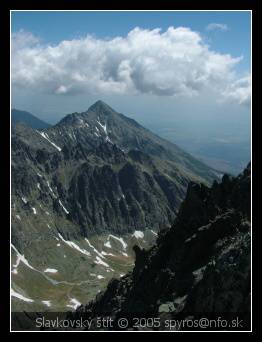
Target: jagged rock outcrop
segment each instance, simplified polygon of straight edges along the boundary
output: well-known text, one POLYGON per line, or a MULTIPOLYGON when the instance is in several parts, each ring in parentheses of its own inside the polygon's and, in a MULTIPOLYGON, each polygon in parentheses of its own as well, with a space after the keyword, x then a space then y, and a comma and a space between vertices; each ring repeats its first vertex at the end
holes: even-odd
MULTIPOLYGON (((242 174, 235 178, 225 175, 219 185, 216 181, 210 189, 202 184, 189 183, 186 197, 183 202, 173 225, 171 229, 162 230, 159 234, 156 245, 148 251, 135 247, 136 259, 134 270, 119 280, 113 279, 109 284, 106 290, 98 295, 95 300, 77 310, 76 315, 87 314, 94 318, 98 316, 109 315, 114 319, 114 329, 119 329, 116 323, 118 317, 154 317, 175 319, 179 317, 196 316, 202 313, 238 313, 248 320, 250 316, 250 285, 251 280, 250 247, 251 242, 250 231, 250 198, 251 168, 250 163, 242 174)), ((155 330, 165 330, 164 326, 155 330)))

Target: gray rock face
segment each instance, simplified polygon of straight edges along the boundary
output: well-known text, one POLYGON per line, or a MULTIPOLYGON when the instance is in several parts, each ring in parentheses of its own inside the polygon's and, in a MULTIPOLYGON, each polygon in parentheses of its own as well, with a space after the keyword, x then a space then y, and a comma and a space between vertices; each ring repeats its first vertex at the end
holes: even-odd
POLYGON ((78 309, 77 313, 89 313, 93 318, 103 313, 110 314, 116 322, 117 317, 130 317, 134 314, 143 317, 148 314, 153 317, 176 319, 188 313, 192 316, 202 313, 239 313, 248 319, 250 314, 250 189, 250 163, 243 173, 235 178, 224 176, 221 183, 214 182, 211 188, 190 182, 186 197, 181 206, 172 228, 160 232, 155 246, 148 251, 135 247, 136 259, 134 270, 119 280, 112 280, 104 293, 100 293, 96 300, 78 309))
POLYGON ((172 144, 160 138, 125 116, 116 112, 104 103, 99 101, 86 112, 70 114, 53 127, 39 131, 19 123, 12 126, 12 198, 14 210, 14 219, 12 225, 12 237, 21 249, 30 241, 29 236, 33 229, 37 235, 46 233, 28 224, 30 217, 37 218, 39 224, 45 224, 46 211, 52 216, 57 230, 65 237, 77 238, 107 231, 120 235, 137 229, 143 230, 149 227, 156 229, 171 225, 175 217, 175 213, 185 195, 188 182, 193 181, 209 183, 217 177, 212 170, 172 144), (26 214, 27 221, 15 219, 26 214))

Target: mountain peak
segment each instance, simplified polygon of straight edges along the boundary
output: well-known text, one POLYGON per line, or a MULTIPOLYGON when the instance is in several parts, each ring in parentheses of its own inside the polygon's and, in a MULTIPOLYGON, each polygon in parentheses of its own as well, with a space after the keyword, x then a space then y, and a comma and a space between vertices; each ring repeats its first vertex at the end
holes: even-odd
POLYGON ((108 114, 113 112, 114 113, 115 113, 114 109, 113 109, 107 104, 101 100, 99 100, 94 103, 94 104, 89 107, 88 111, 99 112, 99 113, 108 114))

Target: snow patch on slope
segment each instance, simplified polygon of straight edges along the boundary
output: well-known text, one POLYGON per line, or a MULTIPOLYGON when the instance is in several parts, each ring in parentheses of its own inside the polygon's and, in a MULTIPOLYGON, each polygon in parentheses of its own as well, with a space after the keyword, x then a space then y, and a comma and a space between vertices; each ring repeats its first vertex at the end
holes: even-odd
POLYGON ((97 122, 101 127, 107 136, 107 129, 106 124, 103 125, 98 119, 97 122))
POLYGON ((54 198, 58 198, 57 197, 54 192, 50 185, 49 181, 45 181, 47 182, 47 185, 50 191, 54 197, 54 198))
POLYGON ((107 253, 103 251, 100 253, 104 256, 114 256, 115 258, 115 255, 111 253, 107 253))
POLYGON ((27 199, 25 197, 21 197, 22 201, 26 204, 28 203, 27 199))
POLYGON ((22 295, 15 291, 11 288, 11 296, 19 299, 25 302, 33 302, 35 301, 22 295))
POLYGON ((103 244, 105 245, 103 246, 106 246, 108 248, 112 248, 110 241, 109 240, 103 244))
POLYGON ((49 139, 49 138, 48 134, 44 132, 40 132, 36 130, 39 134, 49 142, 53 146, 54 146, 60 153, 62 149, 49 139))
POLYGON ((70 298, 70 304, 67 305, 67 307, 71 308, 75 310, 76 310, 77 307, 81 305, 81 304, 78 300, 74 298, 70 298))
POLYGON ((108 238, 112 238, 118 241, 122 244, 124 250, 126 250, 127 246, 127 243, 123 240, 122 236, 121 238, 115 236, 111 234, 110 234, 108 238))
POLYGON ((136 231, 131 235, 138 239, 143 239, 144 237, 144 233, 141 231, 136 231))
POLYGON ((58 271, 56 269, 50 268, 48 268, 43 271, 46 273, 57 273, 58 271))
POLYGON ((61 207, 62 207, 66 214, 69 214, 69 211, 65 208, 60 199, 59 198, 59 203, 61 207))
POLYGON ((97 278, 100 279, 105 279, 105 277, 101 275, 97 275, 97 278))
POLYGON ((17 257, 16 263, 12 265, 14 269, 18 268, 18 267, 20 263, 21 262, 27 266, 28 267, 34 270, 37 270, 32 266, 30 265, 28 261, 24 256, 25 255, 20 254, 19 252, 13 244, 11 244, 11 248, 13 248, 16 253, 17 257))
POLYGON ((75 249, 81 253, 87 255, 87 256, 91 256, 91 254, 86 250, 81 248, 75 243, 71 241, 65 240, 60 233, 59 235, 58 233, 59 238, 65 243, 72 248, 75 249))
POLYGON ((103 253, 101 253, 91 244, 87 238, 85 238, 85 241, 88 243, 89 247, 93 249, 96 254, 97 254, 102 258, 103 258, 105 257, 101 254, 103 253))
POLYGON ((49 307, 51 306, 51 301, 47 300, 43 300, 42 303, 49 307))

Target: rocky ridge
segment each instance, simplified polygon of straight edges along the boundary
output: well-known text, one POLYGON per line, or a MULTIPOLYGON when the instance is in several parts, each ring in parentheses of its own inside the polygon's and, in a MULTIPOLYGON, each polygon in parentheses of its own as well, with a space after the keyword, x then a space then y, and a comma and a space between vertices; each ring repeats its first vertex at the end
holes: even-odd
MULTIPOLYGON (((160 232, 155 245, 148 252, 135 245, 136 260, 134 270, 120 280, 112 279, 106 290, 98 295, 95 300, 84 306, 80 306, 75 313, 77 317, 82 314, 90 315, 94 320, 99 316, 110 316, 114 321, 114 329, 118 330, 117 321, 119 317, 153 317, 175 319, 181 317, 194 317, 202 313, 238 313, 248 320, 250 316, 251 267, 250 254, 251 237, 250 227, 251 215, 250 200, 251 168, 250 163, 241 175, 234 178, 224 174, 220 185, 215 181, 211 188, 195 183, 189 183, 186 197, 181 206, 172 228, 160 232)), ((167 329, 163 326, 154 330, 167 329)), ((126 328, 133 330, 132 325, 126 328)))

